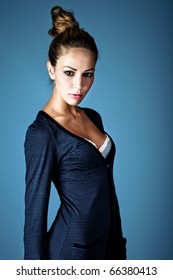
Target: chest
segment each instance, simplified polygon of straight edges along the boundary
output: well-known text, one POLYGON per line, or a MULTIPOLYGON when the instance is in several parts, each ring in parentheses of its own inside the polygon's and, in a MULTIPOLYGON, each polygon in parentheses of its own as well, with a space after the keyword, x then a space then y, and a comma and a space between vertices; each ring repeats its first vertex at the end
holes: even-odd
POLYGON ((104 142, 106 137, 104 133, 101 131, 99 129, 96 125, 87 118, 80 117, 76 119, 70 119, 61 121, 61 126, 63 126, 66 130, 75 135, 81 138, 89 140, 95 144, 97 148, 98 149, 104 142))

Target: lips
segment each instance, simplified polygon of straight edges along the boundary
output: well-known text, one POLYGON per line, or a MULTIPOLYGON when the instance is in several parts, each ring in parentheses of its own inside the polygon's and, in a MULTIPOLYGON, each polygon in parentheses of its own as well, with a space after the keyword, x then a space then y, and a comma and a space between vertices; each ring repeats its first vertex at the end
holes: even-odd
POLYGON ((83 95, 81 94, 69 94, 72 98, 77 99, 82 98, 83 95))

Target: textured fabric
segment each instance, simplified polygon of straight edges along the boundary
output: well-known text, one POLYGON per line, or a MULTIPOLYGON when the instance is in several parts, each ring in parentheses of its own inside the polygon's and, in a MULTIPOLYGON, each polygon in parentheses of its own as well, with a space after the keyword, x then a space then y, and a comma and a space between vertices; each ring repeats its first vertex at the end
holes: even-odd
MULTIPOLYGON (((106 159, 100 153, 93 144, 82 138, 75 135, 64 128, 48 115, 44 112, 40 111, 32 125, 27 130, 25 142, 26 174, 25 213, 24 240, 24 248, 25 252, 24 259, 57 259, 61 260, 66 259, 126 259, 126 241, 122 235, 121 223, 118 203, 114 187, 112 171, 115 152, 115 146, 112 140, 112 147, 106 159), (61 203, 54 221, 49 230, 47 228, 47 217, 51 183, 53 182, 59 195, 61 203)), ((85 112, 95 125, 104 133, 103 125, 99 114, 93 110, 84 108, 85 112)))

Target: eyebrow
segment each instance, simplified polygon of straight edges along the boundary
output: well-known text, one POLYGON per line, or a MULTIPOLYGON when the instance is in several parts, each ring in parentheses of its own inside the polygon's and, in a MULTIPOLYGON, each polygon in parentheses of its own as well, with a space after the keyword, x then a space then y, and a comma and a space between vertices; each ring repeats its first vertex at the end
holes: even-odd
MULTIPOLYGON (((76 71, 78 70, 74 68, 69 66, 65 66, 63 67, 67 67, 75 71, 76 71)), ((85 70, 84 72, 93 71, 96 69, 94 68, 90 68, 92 69, 85 70)))

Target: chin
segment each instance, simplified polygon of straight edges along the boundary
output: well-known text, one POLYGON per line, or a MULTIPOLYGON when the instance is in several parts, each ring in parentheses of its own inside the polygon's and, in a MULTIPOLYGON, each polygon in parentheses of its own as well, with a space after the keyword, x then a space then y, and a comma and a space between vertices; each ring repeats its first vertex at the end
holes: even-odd
POLYGON ((72 106, 76 106, 82 102, 83 98, 79 100, 79 99, 74 100, 76 99, 68 101, 67 102, 68 104, 72 106))

